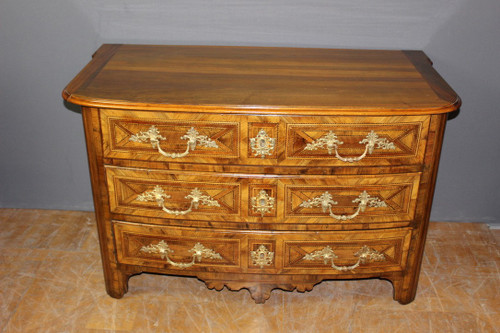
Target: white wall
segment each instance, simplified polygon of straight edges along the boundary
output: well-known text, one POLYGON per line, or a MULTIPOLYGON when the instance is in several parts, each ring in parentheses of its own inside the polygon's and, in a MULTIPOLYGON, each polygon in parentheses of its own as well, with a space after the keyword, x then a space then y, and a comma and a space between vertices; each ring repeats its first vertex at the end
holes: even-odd
POLYGON ((432 216, 432 220, 500 222, 500 213, 496 207, 500 201, 500 147, 500 108, 496 99, 500 92, 500 73, 498 62, 500 51, 500 0, 352 0, 348 1, 334 0, 146 0, 137 1, 117 0, 0 0, 0 207, 75 209, 91 210, 92 204, 81 118, 71 105, 65 105, 60 96, 61 90, 88 61, 99 45, 106 42, 125 43, 240 45, 405 49, 423 49, 433 61, 436 68, 462 97, 463 105, 458 116, 448 122, 432 216))

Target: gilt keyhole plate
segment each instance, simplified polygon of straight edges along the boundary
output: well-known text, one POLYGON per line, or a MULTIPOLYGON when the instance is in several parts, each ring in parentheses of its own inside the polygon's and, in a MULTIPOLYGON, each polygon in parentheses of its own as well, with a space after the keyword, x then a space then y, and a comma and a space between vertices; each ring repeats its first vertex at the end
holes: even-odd
POLYGON ((275 198, 270 196, 269 195, 266 190, 261 190, 258 194, 258 195, 251 198, 251 203, 253 212, 261 215, 262 218, 266 214, 271 213, 274 208, 275 202, 275 198))
POLYGON ((255 137, 250 139, 250 146, 252 150, 254 157, 259 157, 264 158, 267 156, 271 156, 276 146, 276 138, 270 137, 268 133, 264 129, 260 129, 258 133, 255 137))
POLYGON ((254 251, 250 251, 251 261, 252 261, 252 265, 257 266, 258 266, 262 269, 267 266, 271 266, 273 264, 274 256, 274 252, 269 251, 269 250, 265 245, 261 244, 258 249, 254 251))

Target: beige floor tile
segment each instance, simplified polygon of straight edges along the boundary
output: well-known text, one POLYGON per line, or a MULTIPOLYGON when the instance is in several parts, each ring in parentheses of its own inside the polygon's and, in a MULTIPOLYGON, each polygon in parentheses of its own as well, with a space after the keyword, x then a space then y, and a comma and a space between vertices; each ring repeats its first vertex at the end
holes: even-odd
POLYGON ((372 311, 361 311, 354 314, 352 319, 351 332, 380 332, 403 333, 412 332, 416 333, 443 332, 455 332, 459 333, 466 332, 481 332, 481 326, 477 319, 473 314, 465 312, 461 313, 443 312, 431 312, 395 311, 374 310, 372 311))
POLYGON ((129 279, 129 291, 120 301, 109 297, 105 292, 95 220, 92 212, 78 212, 0 209, 0 332, 199 332, 416 332, 500 332, 500 260, 499 247, 500 231, 490 231, 484 223, 431 223, 415 302, 403 306, 392 300, 393 290, 390 281, 375 279, 352 281, 325 281, 315 286, 312 291, 303 293, 274 290, 269 300, 263 305, 255 304, 248 291, 210 290, 199 279, 151 274, 140 274, 129 279))
POLYGON ((1 295, 0 300, 0 332, 14 313, 29 289, 36 279, 37 272, 48 252, 43 250, 21 249, 3 249, 0 253, 0 291, 1 295))
POLYGON ((500 229, 493 229, 492 228, 491 233, 493 236, 496 244, 499 245, 500 245, 500 229))

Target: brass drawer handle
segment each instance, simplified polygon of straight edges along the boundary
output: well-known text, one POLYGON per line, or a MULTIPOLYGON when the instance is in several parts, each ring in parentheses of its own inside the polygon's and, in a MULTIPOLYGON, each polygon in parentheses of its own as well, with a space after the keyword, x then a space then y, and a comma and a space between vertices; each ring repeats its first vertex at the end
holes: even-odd
POLYGON ((140 250, 141 252, 150 253, 160 254, 162 259, 166 259, 167 263, 171 264, 171 265, 182 269, 190 267, 194 265, 196 261, 201 262, 202 258, 215 259, 222 259, 221 255, 213 250, 205 247, 200 243, 196 243, 188 252, 192 253, 192 261, 188 263, 179 263, 172 261, 169 257, 170 254, 174 252, 168 245, 165 241, 161 240, 157 245, 151 244, 147 246, 143 246, 140 250))
POLYGON ((266 155, 272 155, 271 151, 275 149, 276 142, 276 138, 271 138, 264 129, 260 129, 256 137, 250 139, 250 145, 255 157, 261 155, 261 158, 265 158, 266 155))
POLYGON ((165 193, 164 189, 160 186, 156 185, 153 190, 144 192, 137 196, 137 200, 144 202, 156 201, 159 207, 164 211, 169 214, 177 215, 185 215, 189 213, 194 209, 197 209, 200 203, 206 206, 211 206, 220 207, 219 202, 207 195, 203 195, 201 191, 197 188, 194 189, 184 198, 192 200, 191 201, 189 208, 183 211, 177 210, 173 210, 166 208, 164 204, 166 199, 172 198, 171 196, 165 193))
POLYGON ((367 206, 372 207, 386 207, 387 205, 385 202, 376 197, 372 197, 364 190, 357 198, 352 201, 354 203, 359 203, 357 209, 353 214, 349 215, 337 215, 333 213, 331 209, 332 205, 338 204, 338 202, 334 201, 332 195, 327 191, 321 195, 309 200, 303 201, 300 205, 300 207, 308 208, 321 206, 323 212, 329 211, 329 214, 332 218, 343 221, 355 218, 360 212, 364 212, 367 206))
POLYGON ((186 150, 182 153, 169 153, 164 151, 160 146, 160 140, 166 140, 166 138, 162 136, 156 126, 152 125, 146 132, 142 131, 136 134, 131 136, 129 140, 136 142, 146 142, 149 140, 153 148, 157 148, 158 152, 164 156, 171 158, 180 158, 188 155, 191 151, 195 150, 197 145, 205 147, 209 147, 218 148, 217 143, 206 136, 200 135, 198 131, 193 127, 188 130, 185 135, 181 136, 180 139, 187 140, 186 146, 187 144, 186 150))
POLYGON ((379 138, 377 134, 372 130, 364 139, 359 142, 361 144, 365 144, 365 150, 360 156, 356 157, 342 157, 338 152, 338 146, 343 144, 343 142, 337 139, 336 134, 332 131, 316 140, 311 143, 307 144, 304 150, 316 150, 319 148, 326 148, 328 151, 329 156, 334 152, 337 159, 342 161, 351 163, 359 161, 363 159, 368 154, 372 154, 375 148, 387 150, 388 149, 395 149, 395 146, 393 142, 391 142, 384 138, 383 139, 379 138))
POLYGON ((311 253, 305 255, 302 259, 310 261, 317 260, 323 260, 325 265, 330 261, 331 263, 331 267, 339 271, 344 271, 353 270, 363 264, 373 261, 385 261, 386 259, 384 254, 379 252, 364 245, 359 251, 354 254, 354 256, 358 257, 358 261, 354 264, 350 266, 339 266, 335 265, 334 260, 338 258, 338 257, 333 251, 330 246, 327 246, 321 250, 318 250, 311 253))

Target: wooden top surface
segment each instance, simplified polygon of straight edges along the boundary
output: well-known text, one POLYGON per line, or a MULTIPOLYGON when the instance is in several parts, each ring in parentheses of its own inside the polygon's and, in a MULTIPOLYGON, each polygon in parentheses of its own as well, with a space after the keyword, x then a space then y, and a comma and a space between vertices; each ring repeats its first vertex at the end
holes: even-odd
POLYGON ((169 46, 104 44, 95 54, 92 60, 63 91, 63 96, 67 101, 84 106, 148 110, 171 110, 205 112, 220 112, 320 114, 411 114, 425 114, 449 112, 459 108, 460 99, 434 69, 425 54, 420 51, 348 50, 299 48, 193 46, 169 46))

